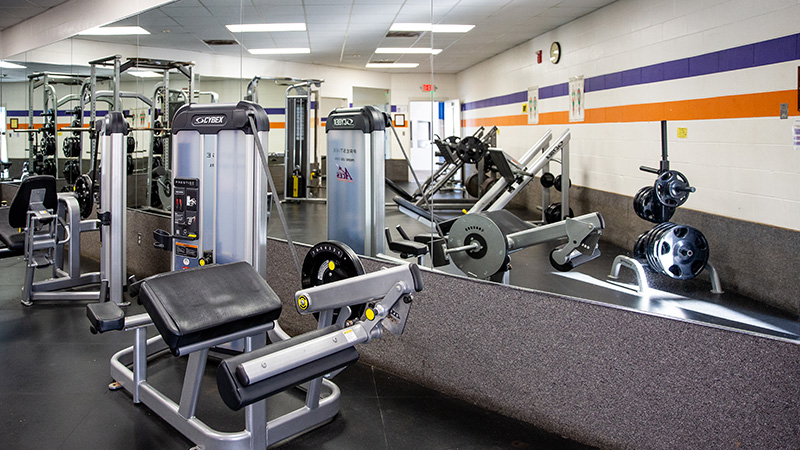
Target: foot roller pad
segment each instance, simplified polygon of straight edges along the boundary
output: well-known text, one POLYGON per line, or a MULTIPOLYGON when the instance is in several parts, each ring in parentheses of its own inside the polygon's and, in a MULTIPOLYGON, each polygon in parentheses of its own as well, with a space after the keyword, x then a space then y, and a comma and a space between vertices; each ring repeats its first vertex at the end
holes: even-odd
POLYGON ((94 303, 87 305, 87 315, 92 325, 93 329, 100 333, 108 331, 116 331, 123 330, 124 326, 125 313, 116 303, 110 302, 105 302, 101 303, 94 303))
POLYGON ((217 384, 219 393, 226 405, 232 409, 237 410, 294 386, 324 375, 354 363, 358 360, 359 354, 355 348, 351 347, 289 370, 259 382, 247 385, 242 380, 242 374, 237 371, 239 365, 246 362, 341 329, 334 324, 328 327, 303 334, 290 339, 272 344, 257 350, 224 360, 219 366, 217 372, 217 384))

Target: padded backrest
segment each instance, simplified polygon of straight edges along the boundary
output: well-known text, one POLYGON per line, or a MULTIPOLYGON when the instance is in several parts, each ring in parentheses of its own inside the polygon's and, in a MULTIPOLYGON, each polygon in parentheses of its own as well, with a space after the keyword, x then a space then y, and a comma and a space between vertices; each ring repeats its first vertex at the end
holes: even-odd
POLYGON ((9 225, 14 228, 25 228, 26 224, 31 194, 35 189, 45 189, 45 195, 43 204, 46 209, 53 210, 57 207, 57 199, 56 182, 55 177, 48 175, 37 175, 27 177, 22 181, 16 194, 10 206, 8 218, 9 225))

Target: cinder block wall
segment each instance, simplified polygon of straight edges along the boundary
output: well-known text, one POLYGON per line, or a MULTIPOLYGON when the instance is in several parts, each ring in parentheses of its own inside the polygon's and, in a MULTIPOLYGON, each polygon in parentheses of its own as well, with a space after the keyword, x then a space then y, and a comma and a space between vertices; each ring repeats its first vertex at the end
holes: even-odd
MULTIPOLYGON (((728 449, 733 448, 796 449, 800 438, 800 389, 800 347, 797 343, 626 310, 599 303, 424 271, 425 290, 415 296, 405 334, 400 337, 387 334, 383 339, 358 347, 363 360, 410 380, 589 445, 622 449, 728 449)), ((311 316, 298 316, 292 298, 300 283, 286 242, 269 239, 268 280, 285 305, 279 323, 293 335, 315 328, 311 316)), ((382 261, 365 260, 368 273, 388 264, 382 261)), ((301 259, 309 249, 305 246, 298 246, 301 259)))

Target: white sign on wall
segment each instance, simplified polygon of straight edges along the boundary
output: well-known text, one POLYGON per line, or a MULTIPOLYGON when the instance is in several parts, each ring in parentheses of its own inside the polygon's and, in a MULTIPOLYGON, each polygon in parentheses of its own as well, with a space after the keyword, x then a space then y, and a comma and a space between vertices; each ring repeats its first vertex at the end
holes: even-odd
POLYGON ((585 104, 584 99, 584 76, 578 76, 569 78, 569 122, 580 122, 584 121, 585 104))
POLYGON ((538 86, 528 88, 527 110, 528 116, 528 124, 539 124, 539 90, 538 86))

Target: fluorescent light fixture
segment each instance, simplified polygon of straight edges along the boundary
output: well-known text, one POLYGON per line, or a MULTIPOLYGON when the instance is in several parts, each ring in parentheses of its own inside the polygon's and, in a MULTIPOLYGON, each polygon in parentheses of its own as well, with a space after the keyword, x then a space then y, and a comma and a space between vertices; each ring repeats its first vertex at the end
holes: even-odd
POLYGON ((19 69, 25 69, 26 67, 21 65, 5 61, 0 61, 0 68, 19 69))
POLYGON ((475 25, 447 24, 414 23, 395 23, 390 27, 390 31, 418 31, 422 32, 429 31, 441 33, 466 33, 476 26, 475 25))
POLYGON ((306 31, 306 23, 264 23, 262 24, 230 24, 225 26, 232 32, 274 32, 297 31, 306 31))
POLYGON ((306 54, 310 53, 310 48, 264 48, 260 49, 248 49, 248 52, 255 55, 272 54, 306 54))
POLYGON ((83 31, 78 35, 108 36, 111 35, 146 35, 150 34, 148 31, 138 26, 120 26, 116 27, 98 27, 83 31))
POLYGON ((365 68, 415 68, 420 65, 417 63, 367 63, 365 68))
POLYGON ((377 48, 375 53, 386 54, 431 54, 436 55, 442 52, 442 49, 422 48, 377 48))
POLYGON ((145 70, 138 70, 136 71, 132 70, 125 72, 135 77, 144 78, 163 78, 163 74, 158 73, 153 71, 145 70))

